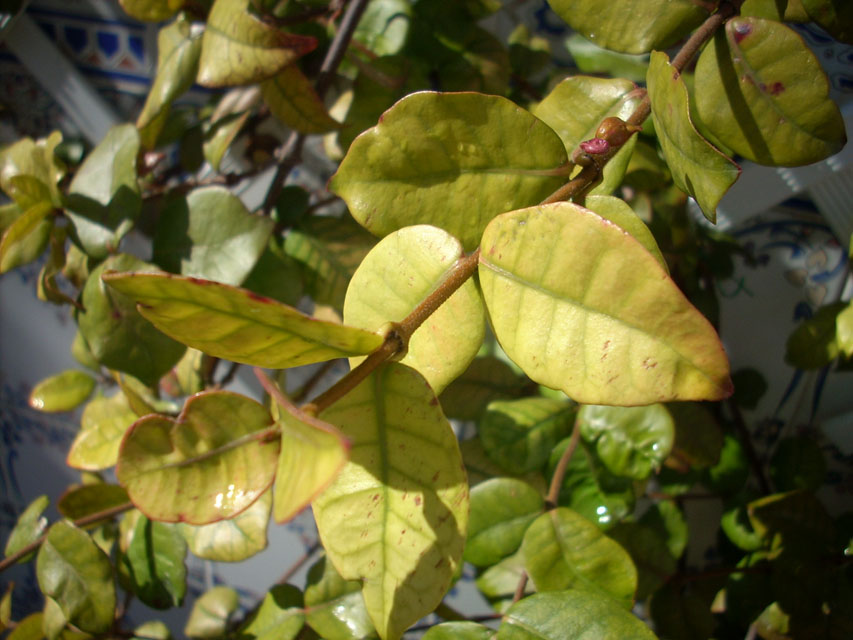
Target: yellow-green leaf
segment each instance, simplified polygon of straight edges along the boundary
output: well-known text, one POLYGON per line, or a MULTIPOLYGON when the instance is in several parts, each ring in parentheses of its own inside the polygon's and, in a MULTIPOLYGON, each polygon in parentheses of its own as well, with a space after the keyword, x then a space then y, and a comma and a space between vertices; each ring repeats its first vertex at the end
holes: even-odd
POLYGON ((633 405, 675 400, 724 398, 731 394, 729 365, 719 340, 709 322, 689 303, 652 255, 625 231, 583 207, 569 203, 558 203, 507 213, 494 220, 484 233, 480 259, 480 281, 495 332, 505 352, 534 380, 549 387, 560 389, 577 402, 594 404, 633 405))
POLYGON ((420 92, 403 98, 384 114, 376 126, 361 135, 354 141, 329 186, 346 201, 355 219, 376 235, 383 236, 403 227, 418 224, 430 224, 444 229, 461 241, 467 251, 475 248, 486 225, 497 214, 539 202, 562 184, 565 178, 560 172, 567 160, 564 146, 553 130, 529 113, 504 98, 473 93, 446 93, 420 92))
POLYGON ((235 517, 204 525, 190 525, 183 523, 178 524, 178 530, 186 541, 191 552, 197 557, 219 562, 238 562, 246 559, 265 549, 267 545, 267 530, 273 493, 267 491, 247 509, 235 517))
POLYGON ((275 75, 297 58, 315 48, 316 42, 315 38, 287 33, 258 19, 250 10, 251 0, 215 0, 208 17, 202 43, 201 56, 197 80, 200 84, 211 87, 232 86, 255 83, 275 75))
POLYGON ((297 637, 305 622, 305 616, 302 593, 294 586, 287 584, 280 584, 272 587, 258 607, 240 628, 236 632, 236 640, 292 640, 297 637))
POLYGON ((196 600, 184 630, 187 636, 194 639, 213 639, 225 637, 230 617, 239 609, 239 595, 233 588, 224 586, 217 586, 209 590, 196 600))
POLYGON ((28 209, 21 215, 4 231, 0 240, 0 274, 5 273, 17 267, 28 263, 39 257, 49 241, 50 233, 53 226, 53 219, 48 217, 53 208, 50 202, 41 201, 28 209))
POLYGON ((329 115, 323 103, 315 91, 312 84, 294 63, 283 69, 278 75, 263 82, 261 86, 263 98, 273 115, 290 128, 306 134, 315 134, 324 133, 339 128, 341 125, 329 115))
POLYGON ((669 269, 653 235, 645 224, 627 203, 613 196, 601 195, 590 195, 585 200, 586 207, 603 218, 612 222, 620 227, 631 235, 654 256, 668 274, 669 269))
POLYGON ((29 405, 41 411, 50 412, 68 411, 74 409, 87 399, 95 387, 95 380, 85 372, 78 370, 69 370, 42 380, 33 389, 29 398, 29 405))
POLYGON ((66 173, 65 165, 55 156, 56 147, 62 142, 62 134, 55 130, 47 137, 34 141, 30 138, 23 138, 0 151, 0 188, 12 198, 17 200, 17 189, 22 183, 15 184, 13 178, 17 176, 30 176, 48 188, 51 203, 57 207, 61 205, 62 200, 57 183, 66 173))
POLYGON ((57 502, 57 510, 65 517, 72 520, 76 520, 93 514, 102 511, 127 504, 129 499, 125 490, 117 485, 98 482, 70 488, 60 496, 57 502))
POLYGON ((115 273, 105 275, 103 280, 113 288, 138 301, 140 313, 162 331, 176 340, 213 356, 263 367, 279 369, 371 352, 383 342, 378 334, 314 319, 291 307, 248 291, 210 281, 163 274, 115 273))
MULTIPOLYGON (((445 231, 428 225, 418 225, 393 232, 378 243, 365 258, 351 279, 344 305, 344 323, 376 332, 388 323, 401 321, 443 281, 452 273, 457 262, 464 255, 461 244, 445 231)), ((437 394, 464 371, 476 355, 485 336, 485 311, 481 296, 474 281, 469 279, 416 330, 410 339, 407 353, 401 362, 419 371, 437 394)), ((354 367, 363 359, 354 357, 350 362, 354 367)))
POLYGON ((122 442, 116 473, 118 479, 136 506, 152 520, 206 524, 237 515, 249 507, 272 484, 279 445, 270 415, 264 407, 251 399, 229 392, 202 392, 190 398, 177 419, 156 415, 146 416, 135 423, 122 442))
MULTIPOLYGON (((47 527, 47 519, 41 516, 50 503, 49 499, 45 494, 32 501, 18 518, 7 540, 4 553, 7 557, 16 553, 38 539, 47 527)), ((33 555, 28 553, 28 557, 22 558, 19 562, 28 561, 33 555)))
POLYGON ((67 464, 74 468, 92 471, 102 470, 115 465, 121 440, 128 429, 139 416, 132 410, 123 392, 108 398, 98 396, 88 403, 83 412, 80 431, 73 441, 67 457, 67 464))
POLYGON ((395 363, 379 369, 319 417, 339 427, 352 442, 351 459, 330 487, 313 502, 314 514, 326 552, 344 579, 364 579, 363 596, 370 616, 381 638, 397 640, 407 628, 436 607, 449 587, 462 554, 468 518, 468 486, 456 438, 427 382, 414 370, 395 363))
POLYGON ((132 17, 141 21, 160 22, 169 18, 179 9, 184 5, 186 0, 119 0, 120 4, 126 13, 132 17))

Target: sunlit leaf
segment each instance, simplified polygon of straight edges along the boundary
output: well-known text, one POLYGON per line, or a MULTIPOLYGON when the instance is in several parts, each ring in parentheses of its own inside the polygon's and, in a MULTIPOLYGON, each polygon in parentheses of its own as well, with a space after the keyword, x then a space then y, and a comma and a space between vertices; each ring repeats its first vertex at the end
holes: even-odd
POLYGON ((260 20, 249 9, 252 0, 215 0, 208 16, 202 43, 202 49, 197 80, 200 84, 211 87, 232 86, 254 83, 275 75, 297 58, 315 48, 316 42, 314 38, 287 33, 260 20))
POLYGON ((777 491, 789 491, 798 490, 817 491, 824 483, 827 471, 827 466, 820 446, 813 437, 803 435, 785 438, 779 440, 770 462, 770 476, 777 491))
POLYGON ((358 640, 376 637, 373 625, 367 612, 361 592, 361 583, 357 581, 345 581, 337 572, 332 563, 323 557, 309 569, 305 591, 306 623, 326 640, 358 640))
POLYGON ((575 417, 576 407, 568 402, 541 397, 529 397, 516 400, 498 400, 490 404, 478 425, 478 431, 486 453, 509 473, 520 474, 541 468, 548 458, 556 444, 570 433, 575 417))
POLYGON ((644 600, 662 586, 677 569, 676 559, 671 555, 664 539, 654 530, 642 524, 634 522, 621 522, 608 531, 607 535, 620 544, 629 554, 637 570, 638 579, 636 596, 636 600, 644 600))
POLYGON ((91 633, 103 633, 108 631, 113 621, 116 602, 116 597, 111 565, 107 557, 84 531, 65 521, 60 521, 51 527, 38 553, 36 568, 39 586, 46 597, 52 598, 59 606, 68 621, 83 631, 91 633))
POLYGON ((557 591, 570 588, 591 590, 600 596, 610 596, 627 608, 632 605, 637 585, 637 572, 627 552, 618 544, 602 533, 599 528, 577 513, 564 507, 558 507, 539 516, 527 529, 521 546, 527 570, 538 591, 557 591))
POLYGON ((536 382, 561 390, 579 403, 632 405, 675 400, 724 398, 731 394, 728 362, 712 326, 684 297, 651 254, 622 229, 582 207, 569 203, 559 203, 507 213, 492 221, 483 237, 480 259, 480 282, 496 335, 506 353, 536 382))
POLYGON ((346 201, 355 219, 375 234, 383 236, 403 227, 418 224, 430 224, 444 229, 460 240, 467 251, 476 247, 484 228, 495 215, 540 201, 562 184, 565 178, 557 174, 567 160, 562 142, 548 126, 504 98, 471 93, 449 94, 422 92, 404 98, 384 114, 377 125, 360 136, 353 144, 330 183, 330 187, 346 201), (472 198, 477 199, 477 207, 471 207, 472 198))
POLYGON ((238 640, 291 640, 297 637, 304 624, 303 600, 302 593, 291 585, 275 585, 266 595, 257 609, 237 631, 234 637, 238 640))
POLYGON ((423 640, 488 640, 495 637, 495 630, 477 623, 464 621, 462 622, 447 622, 431 627, 422 637, 423 640))
POLYGON ((446 387, 440 397, 442 408, 448 417, 463 420, 477 420, 492 400, 500 400, 521 397, 529 383, 525 377, 517 375, 506 363, 493 356, 474 358, 468 369, 446 387))
POLYGON ((181 605, 187 588, 187 572, 184 560, 187 549, 187 544, 173 525, 150 521, 142 515, 136 523, 131 543, 123 559, 124 567, 127 571, 133 586, 133 592, 148 606, 159 609, 163 609, 181 605))
POLYGON ((624 640, 628 638, 635 640, 657 640, 655 636, 645 624, 624 608, 615 600, 603 597, 598 593, 580 589, 565 591, 534 594, 515 603, 506 614, 497 635, 497 640, 624 640))
POLYGON ((631 235, 658 260, 664 270, 668 273, 669 269, 653 235, 645 224, 626 202, 615 197, 603 195, 590 195, 585 200, 586 207, 603 218, 612 222, 620 227, 631 235))
POLYGON ((406 42, 412 17, 412 10, 411 3, 406 0, 375 0, 368 4, 359 22, 353 37, 378 56, 398 54, 406 42))
POLYGON ((329 115, 322 101, 314 90, 313 85, 295 64, 290 64, 274 77, 263 82, 261 86, 264 100, 272 113, 277 119, 290 128, 306 134, 324 133, 338 128, 340 124, 329 115))
POLYGON ((844 0, 801 0, 803 6, 807 12, 809 17, 820 25, 834 38, 849 45, 853 43, 853 6, 844 0))
POLYGON ((112 484, 99 482, 92 484, 87 484, 66 490, 57 501, 57 510, 65 517, 72 520, 76 520, 81 518, 126 504, 130 501, 126 492, 122 487, 112 484))
POLYGON ((230 618, 235 613, 239 606, 239 596, 234 589, 224 586, 217 586, 209 590, 196 600, 183 632, 190 638, 207 639, 221 638, 225 636, 230 618))
POLYGON ((267 530, 272 500, 272 493, 267 491, 247 509, 235 517, 205 525, 194 526, 181 523, 177 525, 178 530, 186 541, 191 552, 197 557, 220 562, 237 562, 247 559, 267 547, 267 530))
POLYGON ((132 17, 141 21, 160 22, 165 20, 172 16, 184 4, 186 0, 119 0, 120 4, 126 13, 132 17))
POLYGON ((82 414, 80 431, 73 441, 67 457, 67 464, 71 467, 93 471, 105 469, 115 465, 121 441, 125 433, 138 416, 130 407, 124 394, 118 393, 109 398, 97 397, 88 403, 82 414))
POLYGON ((849 303, 846 307, 839 312, 836 318, 836 341, 841 352, 848 358, 853 357, 853 303, 849 303))
MULTIPOLYGON (((14 178, 18 176, 28 176, 45 186, 50 194, 51 205, 58 207, 62 201, 57 183, 65 175, 66 169, 63 163, 55 155, 56 148, 62 141, 62 134, 58 131, 54 131, 47 137, 34 141, 28 137, 23 138, 12 144, 3 148, 0 152, 0 189, 16 201, 22 195, 17 191, 23 184, 15 182, 14 178)), ((31 205, 31 198, 24 194, 24 201, 31 205)), ((30 207, 19 204, 23 210, 30 207)))
POLYGON ((88 398, 95 386, 95 381, 91 376, 80 370, 68 370, 43 380, 34 387, 29 396, 29 403, 32 407, 44 412, 57 412, 73 410, 88 398))
POLYGON ((657 404, 644 407, 612 407, 596 405, 585 405, 578 411, 578 421, 583 439, 595 446, 598 456, 613 474, 641 480, 647 477, 658 468, 671 451, 675 435, 674 421, 664 405, 657 404))
POLYGON ((0 273, 5 273, 17 267, 31 262, 39 257, 49 241, 50 233, 53 226, 53 219, 49 217, 54 207, 48 202, 42 201, 26 210, 23 214, 16 218, 3 233, 0 239, 0 273))
POLYGON ((818 369, 827 365, 837 358, 840 352, 839 345, 836 337, 837 331, 837 319, 840 313, 846 309, 848 303, 838 302, 819 308, 812 317, 802 322, 789 337, 786 344, 785 359, 788 363, 800 369, 818 369))
POLYGON ((180 342, 216 357, 274 369, 285 368, 370 352, 383 342, 379 335, 354 328, 316 320, 291 307, 247 291, 210 281, 162 274, 117 273, 105 275, 104 280, 110 287, 138 301, 140 312, 157 327, 180 342))
POLYGON ((740 168, 714 147, 698 133, 691 120, 687 89, 681 76, 669 63, 667 55, 658 51, 652 53, 647 79, 649 95, 655 129, 675 184, 686 193, 694 197, 705 215, 713 223, 716 219, 716 207, 722 197, 740 175, 740 168))
POLYGON ((155 620, 141 624, 134 629, 134 640, 172 640, 172 636, 167 625, 161 621, 155 620))
MULTIPOLYGON (((7 540, 4 553, 7 557, 14 554, 35 541, 43 534, 47 526, 47 519, 41 516, 49 504, 49 499, 45 494, 32 501, 18 518, 7 540)), ((32 556, 23 557, 19 562, 28 561, 32 556)))
POLYGON ((435 608, 447 590, 462 555, 468 516, 468 488, 457 441, 429 386, 416 371, 397 363, 379 369, 319 417, 339 427, 352 442, 350 461, 331 486, 313 502, 315 518, 327 554, 345 579, 364 579, 363 594, 367 609, 382 638, 398 638, 409 625, 435 608))
POLYGON ((204 157, 216 171, 219 171, 222 160, 226 152, 247 121, 250 113, 247 109, 236 113, 229 114, 213 122, 205 133, 202 149, 204 157))
MULTIPOLYGON (((364 259, 350 281, 344 305, 344 321, 347 325, 375 331, 379 330, 389 322, 399 322, 405 319, 438 285, 452 274, 457 261, 464 256, 459 242, 443 230, 425 225, 417 225, 391 233, 378 243, 364 259)), ((416 330, 409 341, 407 354, 400 362, 417 370, 427 381, 437 394, 466 369, 477 353, 485 335, 485 309, 475 282, 469 279, 416 330)), ((355 366, 362 358, 353 358, 350 363, 355 366)))
POLYGON ((149 517, 160 521, 205 524, 234 516, 248 508, 272 483, 279 446, 277 437, 271 431, 272 419, 264 407, 251 399, 229 392, 214 391, 198 394, 189 399, 177 420, 157 415, 146 416, 135 423, 122 442, 116 473, 135 505, 149 517))
POLYGON ((775 21, 746 17, 733 17, 701 53, 696 68, 696 83, 702 90, 696 92, 696 111, 703 124, 721 143, 749 160, 773 166, 793 166, 813 163, 839 151, 846 141, 844 122, 837 105, 828 95, 829 84, 816 57, 797 33, 787 26, 775 21))
POLYGON ((648 55, 619 53, 599 46, 580 34, 574 33, 565 42, 573 61, 581 72, 588 74, 606 74, 615 78, 626 78, 635 82, 644 82, 648 65, 648 55))
POLYGON ((688 0, 645 0, 640 4, 627 0, 612 0, 605 4, 592 0, 552 0, 549 4, 574 30, 600 46, 617 51, 636 54, 647 52, 653 49, 664 49, 676 42, 698 25, 708 16, 708 10, 699 3, 688 0))
POLYGON ((273 221, 268 218, 250 214, 239 198, 223 187, 208 187, 195 190, 184 198, 174 199, 163 209, 154 239, 153 254, 155 262, 168 271, 233 285, 240 285, 252 270, 266 246, 273 227, 273 221))
POLYGON ((91 257, 102 258, 117 250, 120 240, 131 228, 141 208, 136 163, 140 147, 139 133, 133 124, 127 123, 111 128, 103 139, 88 155, 72 180, 66 202, 66 212, 75 228, 76 235, 82 247, 91 257))

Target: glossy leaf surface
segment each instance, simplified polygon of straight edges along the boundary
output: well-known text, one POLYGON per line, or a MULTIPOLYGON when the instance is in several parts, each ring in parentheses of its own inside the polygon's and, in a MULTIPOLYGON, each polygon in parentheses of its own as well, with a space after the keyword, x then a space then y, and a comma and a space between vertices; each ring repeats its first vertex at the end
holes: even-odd
MULTIPOLYGON (((389 322, 401 322, 444 280, 451 275, 458 260, 464 256, 461 244, 446 232, 433 226, 417 225, 396 231, 382 239, 365 258, 351 279, 344 305, 344 321, 347 325, 377 332, 389 322)), ((479 349, 485 335, 485 309, 476 284, 470 278, 418 328, 410 338, 407 352, 400 362, 417 370, 438 394, 467 368, 479 349)), ((355 366, 362 358, 353 358, 350 363, 355 366)))
POLYGON ((554 0, 550 4, 556 13, 566 21, 573 29, 601 47, 626 53, 640 54, 655 49, 663 49, 675 43, 703 21, 709 11, 691 0, 645 0, 639 5, 631 0, 615 0, 605 4, 591 0, 554 0))
POLYGON ((302 593, 296 588, 288 584, 274 586, 265 596, 259 607, 239 629, 236 634, 237 640, 291 640, 297 637, 304 624, 303 600, 302 593))
POLYGON ((267 491, 260 498, 244 511, 235 517, 204 525, 188 525, 184 523, 177 524, 178 530, 186 541, 192 554, 200 558, 221 562, 238 562, 246 559, 265 549, 267 545, 267 531, 272 500, 272 493, 267 491))
POLYGON ((36 569, 39 586, 44 594, 55 601, 68 621, 83 631, 91 633, 102 633, 108 631, 113 620, 116 598, 111 565, 107 557, 84 531, 65 521, 60 521, 51 527, 38 553, 36 569))
POLYGON ((74 468, 92 471, 103 470, 116 464, 121 441, 125 433, 138 417, 129 405, 125 395, 120 393, 108 398, 98 396, 86 405, 81 418, 81 427, 71 446, 67 458, 67 464, 74 468))
POLYGON ((541 593, 525 598, 514 604, 507 613, 498 631, 497 640, 623 640, 627 638, 634 640, 657 640, 655 636, 646 625, 612 599, 602 597, 597 593, 579 589, 573 589, 568 591, 541 593))
POLYGON ((196 600, 183 632, 190 638, 207 639, 219 638, 225 635, 230 618, 235 613, 239 606, 239 596, 234 589, 224 586, 217 586, 209 590, 196 600))
POLYGON ((87 399, 95 387, 95 380, 85 372, 78 370, 69 370, 42 380, 33 389, 29 397, 30 406, 41 411, 50 412, 68 411, 74 409, 87 399))
POLYGON ((392 55, 400 52, 406 42, 412 17, 412 8, 408 0, 379 0, 368 4, 353 37, 378 56, 392 55))
POLYGON ((70 488, 61 495, 57 502, 57 510, 65 517, 72 520, 76 520, 102 511, 124 505, 129 502, 126 491, 117 485, 98 482, 93 484, 85 484, 81 486, 70 488))
POLYGON ((234 516, 248 508, 272 483, 279 449, 277 438, 267 439, 273 421, 264 407, 251 399, 230 392, 214 391, 195 395, 188 400, 177 420, 157 415, 147 416, 135 423, 123 441, 116 472, 119 482, 124 486, 135 505, 149 517, 160 521, 205 524, 234 516))
POLYGON ((662 267, 668 273, 669 269, 653 235, 646 225, 626 202, 616 197, 604 195, 590 195, 585 200, 586 207, 603 218, 612 222, 627 232, 632 236, 655 257, 662 267))
POLYGON ((779 22, 747 17, 735 17, 727 22, 701 54, 696 67, 696 84, 703 89, 696 92, 696 111, 702 122, 721 143, 747 159, 773 166, 795 166, 813 163, 839 151, 846 141, 844 122, 837 106, 828 96, 829 84, 815 56, 796 32, 779 22))
POLYGON ((32 501, 18 518, 6 542, 4 553, 7 557, 14 554, 35 541, 43 534, 47 524, 47 519, 42 517, 42 514, 49 504, 49 499, 45 494, 32 501))
POLYGON ((26 177, 30 182, 34 180, 41 185, 38 190, 45 189, 53 206, 60 206, 61 202, 60 193, 57 184, 66 172, 65 166, 55 155, 56 148, 62 141, 62 134, 58 131, 54 131, 47 137, 35 141, 27 136, 4 148, 0 153, 0 188, 24 210, 35 204, 29 194, 19 193, 20 182, 16 184, 15 177, 26 177))
POLYGON ((598 455, 612 473, 640 480, 649 476, 653 470, 657 469, 669 454, 675 438, 674 422, 664 405, 657 404, 644 407, 611 407, 596 405, 585 405, 578 411, 578 421, 583 439, 594 444, 598 455))
POLYGON ((250 0, 215 0, 208 17, 202 42, 202 48, 197 81, 204 86, 215 87, 251 84, 275 75, 297 58, 315 48, 316 42, 313 38, 287 33, 260 20, 249 10, 250 0))
POLYGON ((479 271, 481 285, 496 335, 506 353, 536 382, 561 390, 579 403, 633 405, 680 399, 720 399, 731 394, 728 362, 711 325, 684 297, 651 254, 627 233, 586 209, 568 202, 509 212, 492 221, 483 236, 479 271))
POLYGON ((217 281, 224 284, 239 285, 245 280, 266 248, 274 224, 271 219, 250 214, 238 197, 222 187, 208 187, 195 190, 186 197, 174 200, 163 210, 154 241, 153 258, 163 269, 174 273, 217 281))
POLYGON ((105 275, 104 280, 110 287, 140 302, 140 312, 160 329, 180 342, 214 356, 263 367, 279 369, 371 352, 381 344, 382 339, 379 335, 353 328, 316 320, 274 300, 262 297, 245 290, 205 280, 158 274, 118 274, 105 275))
POLYGON ((261 86, 263 98, 270 110, 277 119, 290 128, 306 134, 324 133, 338 128, 340 124, 329 115, 323 103, 316 93, 310 80, 299 70, 298 66, 291 64, 274 77, 264 81, 261 86))
POLYGON ((577 513, 564 507, 558 507, 539 516, 527 529, 521 547, 527 570, 538 591, 557 591, 571 588, 595 591, 600 597, 609 595, 628 609, 632 604, 637 585, 637 572, 627 552, 618 544, 602 533, 599 528, 577 513))
POLYGON ((540 397, 530 397, 516 400, 495 401, 490 404, 478 425, 478 431, 486 453, 503 468, 510 473, 519 474, 535 470, 542 467, 556 444, 570 433, 575 416, 575 405, 563 401, 540 397))
POLYGON ((0 239, 0 273, 4 273, 37 259, 47 245, 50 233, 54 222, 48 217, 53 209, 49 202, 42 201, 33 205, 16 218, 3 233, 0 239))
POLYGON ((529 381, 523 376, 518 375, 504 362, 493 356, 476 357, 466 371, 447 386, 440 396, 442 408, 448 417, 463 420, 477 420, 493 400, 516 398, 522 396, 529 381))
POLYGON ((355 219, 376 235, 382 236, 406 226, 428 224, 444 229, 460 240, 467 251, 475 248, 486 225, 497 214, 538 202, 562 184, 564 178, 553 173, 568 161, 562 142, 548 126, 504 98, 471 93, 444 93, 420 92, 402 99, 384 114, 377 125, 360 136, 353 144, 330 183, 331 189, 346 201, 355 219), (470 206, 475 198, 478 206, 470 206))
POLYGON ((410 624, 434 609, 444 595, 462 555, 468 516, 468 488, 457 441, 429 386, 416 371, 397 363, 378 370, 319 417, 339 427, 352 442, 350 461, 330 487, 313 502, 315 518, 327 554, 345 579, 365 579, 363 593, 367 609, 381 637, 397 639, 410 624))
POLYGON ((367 612, 361 592, 361 583, 357 581, 345 581, 326 557, 323 557, 309 569, 304 596, 305 601, 306 623, 326 640, 357 640, 376 637, 373 625, 367 612))
POLYGON ((721 198, 739 176, 740 168, 701 136, 692 123, 688 101, 688 93, 682 77, 669 63, 666 53, 654 52, 651 57, 647 81, 655 129, 674 182, 681 190, 694 197, 705 215, 713 223, 716 219, 716 208, 721 198))
POLYGON ((137 521, 133 531, 132 539, 124 557, 124 564, 134 588, 134 593, 148 606, 159 609, 163 609, 181 605, 186 591, 187 570, 184 561, 187 549, 186 543, 174 526, 149 520, 142 515, 137 521))

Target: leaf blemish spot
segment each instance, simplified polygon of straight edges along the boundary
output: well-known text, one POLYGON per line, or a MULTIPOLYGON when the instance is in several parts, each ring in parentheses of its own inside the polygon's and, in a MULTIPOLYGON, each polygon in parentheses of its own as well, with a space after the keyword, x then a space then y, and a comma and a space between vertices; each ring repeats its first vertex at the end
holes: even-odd
POLYGON ((415 496, 414 501, 417 506, 420 506, 422 502, 422 500, 420 496, 415 496))
POLYGON ((747 23, 739 23, 734 26, 734 38, 736 43, 740 43, 744 39, 752 32, 752 26, 747 23))

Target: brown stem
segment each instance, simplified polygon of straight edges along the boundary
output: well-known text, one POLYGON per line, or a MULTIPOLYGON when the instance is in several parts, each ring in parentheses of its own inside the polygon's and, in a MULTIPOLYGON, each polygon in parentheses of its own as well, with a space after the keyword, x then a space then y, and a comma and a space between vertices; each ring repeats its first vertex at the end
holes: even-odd
POLYGON ((291 395, 292 401, 295 403, 300 402, 310 394, 313 389, 326 374, 337 364, 337 360, 329 360, 321 365, 304 384, 291 395))
POLYGON ((569 443, 559 460, 552 477, 545 503, 545 509, 550 510, 556 508, 558 504, 560 492, 568 465, 579 443, 580 437, 580 423, 576 419, 569 443))
POLYGON ((301 557, 296 560, 278 580, 277 584, 286 584, 314 555, 321 547, 320 541, 315 541, 305 552, 301 557))
POLYGON ((518 602, 523 596, 526 589, 529 577, 527 572, 523 570, 521 576, 517 585, 513 596, 512 603, 518 602))

